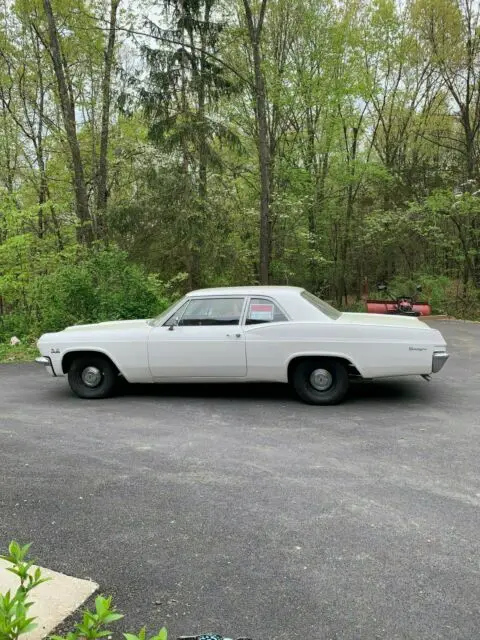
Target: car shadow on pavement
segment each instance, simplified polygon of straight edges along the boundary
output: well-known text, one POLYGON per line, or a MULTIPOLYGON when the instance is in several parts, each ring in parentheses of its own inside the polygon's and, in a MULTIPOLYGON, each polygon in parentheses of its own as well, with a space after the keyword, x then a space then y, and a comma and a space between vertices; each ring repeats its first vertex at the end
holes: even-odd
MULTIPOLYGON (((177 384, 168 383, 160 384, 132 384, 122 381, 115 397, 156 397, 166 399, 182 398, 187 399, 225 399, 248 402, 254 400, 300 403, 293 390, 286 384, 260 383, 235 383, 223 384, 219 383, 177 384)), ((403 402, 423 400, 428 402, 428 386, 425 382, 409 379, 390 379, 379 381, 364 381, 352 383, 345 401, 346 404, 369 402, 397 401, 403 402)))

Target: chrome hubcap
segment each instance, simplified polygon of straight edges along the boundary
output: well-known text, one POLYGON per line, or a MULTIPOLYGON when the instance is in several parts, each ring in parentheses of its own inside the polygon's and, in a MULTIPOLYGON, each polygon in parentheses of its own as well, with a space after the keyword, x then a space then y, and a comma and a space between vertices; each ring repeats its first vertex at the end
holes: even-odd
POLYGON ((313 388, 318 391, 322 392, 327 390, 331 387, 333 382, 333 378, 331 374, 328 370, 324 369, 315 369, 310 376, 310 383, 313 388))
POLYGON ((102 379, 102 374, 101 370, 94 366, 90 366, 85 368, 82 372, 81 376, 83 383, 87 386, 91 388, 97 387, 101 383, 102 379))

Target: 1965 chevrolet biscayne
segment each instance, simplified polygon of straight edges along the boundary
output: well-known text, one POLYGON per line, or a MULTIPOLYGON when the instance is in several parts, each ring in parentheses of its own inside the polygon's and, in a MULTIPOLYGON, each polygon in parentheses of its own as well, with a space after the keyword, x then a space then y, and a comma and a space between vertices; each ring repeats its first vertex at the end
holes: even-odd
POLYGON ((179 382, 288 382, 304 402, 322 405, 338 403, 345 397, 352 376, 368 379, 412 375, 428 376, 439 371, 448 359, 446 343, 440 332, 413 317, 340 312, 302 288, 252 286, 208 289, 191 292, 158 317, 147 320, 119 321, 72 326, 60 332, 44 334, 37 343, 42 357, 37 358, 53 376, 67 375, 72 390, 82 398, 105 398, 113 392, 120 375, 131 383, 179 382))

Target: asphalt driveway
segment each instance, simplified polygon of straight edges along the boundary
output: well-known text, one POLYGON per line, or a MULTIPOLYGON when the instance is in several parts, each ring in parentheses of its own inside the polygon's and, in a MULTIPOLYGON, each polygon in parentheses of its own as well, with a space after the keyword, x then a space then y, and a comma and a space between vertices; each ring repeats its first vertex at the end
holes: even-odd
POLYGON ((320 409, 299 404, 284 387, 155 387, 127 389, 126 395, 103 401, 82 401, 72 396, 65 381, 51 379, 33 365, 0 366, 0 547, 13 538, 34 543, 34 553, 45 567, 97 581, 127 615, 124 627, 136 631, 145 623, 153 632, 166 623, 172 636, 211 630, 237 637, 244 634, 258 640, 315 639, 472 639, 480 636, 480 324, 445 322, 437 324, 448 340, 453 357, 429 385, 420 378, 358 385, 343 406, 320 409))

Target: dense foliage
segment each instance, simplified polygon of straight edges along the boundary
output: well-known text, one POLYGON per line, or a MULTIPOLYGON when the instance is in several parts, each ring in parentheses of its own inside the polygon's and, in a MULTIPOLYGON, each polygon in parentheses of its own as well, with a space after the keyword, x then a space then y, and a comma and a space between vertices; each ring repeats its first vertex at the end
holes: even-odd
POLYGON ((354 305, 381 279, 392 280, 401 294, 421 282, 436 311, 471 317, 478 313, 480 276, 480 9, 478 0, 152 0, 139 4, 135 11, 123 0, 14 0, 0 8, 0 334, 33 335, 74 322, 153 315, 174 295, 191 287, 260 282, 300 284, 341 305, 354 305))

